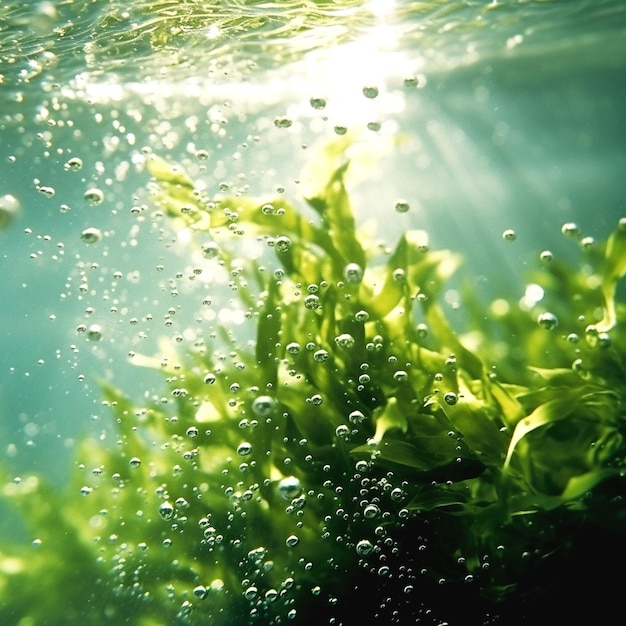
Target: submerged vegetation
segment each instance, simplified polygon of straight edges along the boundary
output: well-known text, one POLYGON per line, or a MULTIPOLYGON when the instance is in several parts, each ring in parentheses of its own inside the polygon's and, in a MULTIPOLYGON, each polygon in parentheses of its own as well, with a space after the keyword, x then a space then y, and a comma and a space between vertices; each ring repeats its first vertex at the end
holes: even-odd
POLYGON ((533 616, 534 603, 556 590, 585 591, 597 572, 587 571, 583 553, 594 551, 598 541, 624 540, 624 403, 626 396, 624 308, 615 298, 617 283, 626 271, 626 220, 602 243, 586 238, 571 224, 563 228, 581 248, 581 264, 566 265, 544 253, 544 264, 530 280, 545 297, 523 304, 498 299, 486 307, 468 292, 463 303, 470 313, 470 333, 462 334, 447 321, 439 296, 460 260, 448 250, 431 250, 425 232, 406 231, 392 250, 380 246, 357 226, 344 179, 350 166, 342 139, 324 149, 316 190, 301 208, 286 201, 235 197, 205 198, 183 170, 154 156, 148 160, 153 203, 210 263, 228 272, 234 303, 246 321, 197 340, 193 350, 180 354, 170 345, 156 358, 134 356, 137 363, 162 371, 167 393, 142 405, 107 383, 102 390, 115 419, 116 437, 82 441, 72 482, 63 496, 39 476, 3 477, 3 497, 22 514, 35 540, 33 546, 0 547, 0 622, 33 625, 126 623, 147 626, 182 624, 351 624, 363 610, 380 623, 495 623, 511 615, 533 616))

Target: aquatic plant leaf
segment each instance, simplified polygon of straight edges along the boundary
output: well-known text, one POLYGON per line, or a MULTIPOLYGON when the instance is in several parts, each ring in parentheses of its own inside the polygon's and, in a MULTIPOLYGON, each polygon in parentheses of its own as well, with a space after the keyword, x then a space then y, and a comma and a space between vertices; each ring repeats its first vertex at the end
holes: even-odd
POLYGON ((486 407, 465 389, 460 392, 461 398, 454 406, 447 406, 443 409, 462 439, 479 459, 485 464, 499 468, 505 458, 509 442, 508 436, 500 430, 499 426, 493 419, 486 407))
POLYGON ((626 273, 626 222, 621 222, 609 237, 606 244, 605 263, 603 267, 601 289, 604 300, 604 314, 603 319, 595 326, 599 332, 607 332, 613 328, 617 321, 615 309, 615 292, 617 283, 626 273))
MULTIPOLYGON (((615 405, 616 399, 614 393, 608 390, 592 390, 587 387, 556 387, 551 389, 541 390, 542 401, 529 415, 518 422, 512 435, 503 468, 505 472, 509 467, 512 459, 517 448, 522 440, 535 430, 548 426, 552 426, 569 419, 570 423, 573 415, 579 420, 589 421, 594 427, 615 429, 616 410, 615 405)), ((585 442, 582 451, 577 449, 569 450, 568 454, 573 460, 582 453, 583 458, 588 453, 589 442, 585 442)))
POLYGON ((429 511, 435 509, 458 507, 464 508, 471 499, 471 493, 464 485, 444 486, 439 485, 435 487, 424 485, 411 500, 407 505, 407 509, 412 510, 420 510, 429 511))
POLYGON ((307 199, 308 203, 321 215, 323 226, 328 232, 333 241, 333 245, 343 263, 336 268, 336 277, 340 279, 344 267, 349 263, 355 263, 361 267, 365 267, 366 261, 365 253, 356 236, 354 216, 344 181, 344 175, 349 165, 348 161, 334 171, 321 194, 307 199))
POLYGON ((376 413, 374 417, 376 425, 376 430, 373 439, 377 444, 381 442, 384 436, 387 431, 394 430, 398 430, 406 433, 407 427, 406 407, 400 407, 397 397, 391 397, 383 408, 376 413))
POLYGON ((279 304, 280 293, 278 287, 275 282, 270 282, 268 286, 267 296, 265 300, 265 305, 262 311, 260 311, 257 329, 257 336, 255 349, 257 362, 260 366, 268 383, 275 384, 277 376, 276 371, 277 367, 276 363, 280 344, 279 338, 281 327, 281 313, 279 304))

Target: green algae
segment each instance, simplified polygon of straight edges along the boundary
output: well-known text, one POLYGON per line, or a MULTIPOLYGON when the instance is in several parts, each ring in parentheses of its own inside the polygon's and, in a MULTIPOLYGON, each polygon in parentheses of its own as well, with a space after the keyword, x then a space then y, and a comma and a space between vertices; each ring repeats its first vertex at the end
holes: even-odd
POLYGON ((581 266, 547 263, 531 279, 543 288, 559 327, 548 330, 536 322, 538 313, 515 305, 482 306, 467 295, 468 307, 474 311, 471 339, 451 326, 440 303, 441 292, 461 261, 452 251, 430 249, 425 232, 409 231, 386 253, 358 226, 345 183, 347 139, 340 139, 321 153, 316 187, 301 207, 282 198, 204 197, 186 172, 155 156, 148 160, 153 204, 171 218, 174 229, 188 229, 198 251, 211 239, 211 261, 233 271, 231 287, 256 335, 254 341, 243 341, 223 327, 221 339, 198 341, 196 349, 180 355, 172 345, 166 358, 136 357, 137 363, 163 372, 164 396, 138 405, 124 390, 103 382, 103 398, 115 418, 114 439, 85 438, 77 453, 78 468, 65 491, 46 484, 44 477, 28 476, 15 483, 4 476, 3 498, 21 513, 37 541, 35 547, 2 546, 0 554, 0 615, 6 624, 204 624, 348 623, 355 595, 384 623, 439 623, 457 612, 432 591, 449 586, 467 615, 504 616, 524 598, 542 596, 558 560, 567 559, 584 523, 614 532, 623 516, 617 495, 623 487, 624 455, 625 340, 623 305, 614 301, 616 286, 626 267, 623 219, 605 242, 581 251, 581 266), (263 243, 268 254, 252 260, 240 252, 250 240, 263 243))

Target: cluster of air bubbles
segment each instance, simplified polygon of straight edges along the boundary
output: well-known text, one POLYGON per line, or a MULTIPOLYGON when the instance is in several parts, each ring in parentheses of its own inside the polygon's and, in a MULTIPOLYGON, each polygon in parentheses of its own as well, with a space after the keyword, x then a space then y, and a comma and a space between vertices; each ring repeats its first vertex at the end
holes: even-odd
POLYGON ((37 184, 36 187, 37 191, 38 191, 43 195, 48 198, 53 198, 56 192, 56 191, 54 187, 46 185, 37 184))

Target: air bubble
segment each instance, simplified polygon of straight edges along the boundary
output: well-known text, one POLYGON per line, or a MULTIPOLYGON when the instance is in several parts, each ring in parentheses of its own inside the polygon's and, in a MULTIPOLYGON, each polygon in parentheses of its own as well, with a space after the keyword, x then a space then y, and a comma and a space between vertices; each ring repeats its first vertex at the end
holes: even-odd
POLYGON ((276 404, 276 400, 271 396, 263 395, 264 396, 259 396, 253 400, 251 407, 253 412, 257 417, 264 418, 269 417, 273 412, 275 408, 276 404))
POLYGON ((38 191, 48 198, 52 198, 55 195, 56 191, 54 187, 48 186, 42 186, 38 185, 37 188, 38 191))
POLYGON ((335 337, 335 342, 338 347, 342 349, 351 349, 355 344, 355 339, 351 334, 347 333, 343 333, 335 337))
POLYGON ((94 227, 90 227, 83 230, 80 237, 82 241, 88 244, 93 244, 98 242, 102 237, 102 233, 99 229, 94 227))
POLYGON ((294 476, 289 476, 280 480, 277 487, 279 495, 286 500, 292 500, 300 495, 302 488, 300 480, 294 476))
POLYGON ((173 505, 168 501, 164 501, 159 507, 159 513, 162 518, 166 520, 169 520, 173 518, 175 510, 173 505))
POLYGON ((274 119, 274 125, 278 128, 288 128, 292 126, 292 120, 286 117, 278 117, 274 119))
POLYGON ((201 246, 202 253, 205 259, 213 259, 219 256, 219 246, 214 242, 208 242, 201 246))
POLYGON ((320 299, 316 294, 310 294, 304 299, 304 304, 307 309, 314 310, 321 308, 321 304, 320 299))
POLYGON ((89 188, 84 194, 84 198, 89 204, 93 206, 100 205, 104 200, 104 195, 103 191, 97 188, 89 188))
POLYGON ((508 241, 512 241, 516 240, 517 236, 517 235, 515 231, 511 229, 507 229, 502 233, 502 237, 503 239, 508 241))
POLYGON ((83 166, 83 160, 77 157, 71 157, 64 165, 64 169, 68 171, 76 171, 81 170, 83 166))
POLYGON ((335 432, 336 436, 340 438, 345 438, 349 436, 350 434, 350 430, 348 426, 344 424, 343 424, 336 426, 335 432))
POLYGON ((274 246, 276 250, 280 253, 285 253, 290 249, 291 245, 291 240, 286 236, 278 236, 274 242, 274 246))
POLYGON ((586 236, 581 239, 580 243, 581 247, 585 250, 589 250, 595 246, 595 240, 594 238, 590 236, 586 236))
POLYGON ((379 94, 379 90, 378 87, 374 86, 367 86, 363 88, 363 95, 368 98, 372 99, 376 98, 379 94))
POLYGON ((562 234, 568 237, 575 238, 579 236, 581 232, 580 227, 576 223, 570 222, 563 224, 561 230, 562 234))
POLYGON ((356 552, 361 556, 367 556, 372 553, 374 547, 372 543, 368 540, 364 539, 359 541, 356 545, 356 552))
POLYGON ((357 284, 361 282, 363 278, 363 269, 359 264, 355 263, 349 263, 344 269, 343 275, 346 282, 353 284, 357 284))
POLYGON ((134 457, 130 459, 129 463, 132 468, 138 468, 141 464, 141 459, 138 458, 138 457, 134 457))
POLYGON ((317 362, 324 362, 328 360, 329 356, 329 352, 323 349, 318 349, 320 350, 315 351, 313 355, 314 360, 317 362))
POLYGON ((9 225, 17 216, 20 213, 21 207, 19 202, 13 195, 7 194, 0 198, 0 229, 2 229, 9 225))
POLYGON ((405 200, 398 200, 395 204, 395 211, 398 213, 406 213, 409 211, 410 207, 409 203, 405 200))
POLYGON ((451 406, 455 405, 458 401, 458 397, 456 393, 452 392, 446 392, 443 397, 445 403, 451 406))
POLYGON ((366 519, 372 519, 380 515, 380 509, 377 505, 373 504, 369 504, 364 508, 363 514, 366 519))
POLYGON ((246 589, 244 593, 244 597, 248 600, 252 600, 253 599, 257 596, 258 590, 255 586, 251 586, 246 589))
POLYGON ((89 341, 100 341, 102 338, 102 327, 98 324, 92 324, 87 330, 87 337, 89 341))
POLYGON ((538 325, 547 330, 552 330, 558 326, 558 318, 553 314, 549 312, 544 312, 538 316, 538 325))
POLYGON ((404 269, 400 268, 393 270, 392 276, 395 282, 402 283, 406 281, 406 273, 404 269))
POLYGON ((361 423, 365 420, 365 416, 361 411, 357 410, 353 411, 349 414, 349 420, 353 425, 357 425, 361 423))
POLYGON ((324 109, 327 103, 325 99, 320 97, 312 97, 309 102, 310 102, 311 107, 317 110, 321 110, 324 109))
POLYGON ((252 449, 252 445, 248 442, 243 442, 238 445, 237 450, 237 454, 240 456, 246 456, 250 454, 252 449))

